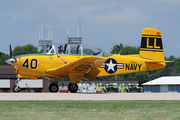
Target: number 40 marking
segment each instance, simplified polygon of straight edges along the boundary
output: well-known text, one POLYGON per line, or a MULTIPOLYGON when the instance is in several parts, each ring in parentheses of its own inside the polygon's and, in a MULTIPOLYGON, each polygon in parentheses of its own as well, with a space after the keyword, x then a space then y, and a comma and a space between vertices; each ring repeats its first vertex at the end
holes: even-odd
MULTIPOLYGON (((37 69, 38 63, 39 62, 35 59, 32 59, 31 62, 30 67, 33 69, 37 69)), ((29 59, 26 59, 24 63, 23 62, 23 67, 27 68, 28 70, 29 66, 29 59)))

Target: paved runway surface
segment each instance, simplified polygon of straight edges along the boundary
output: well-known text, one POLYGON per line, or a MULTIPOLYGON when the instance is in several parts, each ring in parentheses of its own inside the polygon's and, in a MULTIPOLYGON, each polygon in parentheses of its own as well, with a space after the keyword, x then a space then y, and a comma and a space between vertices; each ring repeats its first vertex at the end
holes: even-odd
POLYGON ((180 100, 180 93, 115 93, 97 94, 93 94, 75 93, 0 93, 0 100, 180 100))

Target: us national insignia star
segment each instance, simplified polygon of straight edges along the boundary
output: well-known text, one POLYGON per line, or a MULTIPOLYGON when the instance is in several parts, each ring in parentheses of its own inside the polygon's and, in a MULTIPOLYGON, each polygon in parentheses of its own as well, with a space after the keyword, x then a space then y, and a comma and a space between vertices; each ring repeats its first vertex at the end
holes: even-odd
POLYGON ((105 64, 105 68, 106 72, 112 74, 116 72, 117 70, 117 63, 115 59, 110 58, 106 60, 104 64, 105 64))

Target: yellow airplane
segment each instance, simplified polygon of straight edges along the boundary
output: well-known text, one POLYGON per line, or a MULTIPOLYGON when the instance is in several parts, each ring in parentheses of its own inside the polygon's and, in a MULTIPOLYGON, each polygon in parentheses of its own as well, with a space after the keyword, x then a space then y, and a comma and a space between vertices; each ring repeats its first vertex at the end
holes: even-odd
MULTIPOLYGON (((140 53, 135 55, 120 55, 116 54, 112 55, 103 53, 99 51, 94 50, 89 47, 84 47, 83 45, 67 44, 64 45, 64 50, 62 44, 59 46, 58 44, 50 45, 48 49, 42 54, 29 54, 25 55, 17 56, 6 61, 6 63, 13 65, 16 73, 18 74, 18 79, 16 84, 13 88, 13 92, 19 92, 20 88, 17 82, 22 78, 34 79, 41 78, 45 79, 52 80, 52 78, 58 78, 69 77, 71 81, 68 86, 68 90, 72 93, 74 93, 79 89, 77 84, 81 81, 83 77, 87 78, 92 81, 97 77, 106 76, 138 72, 145 71, 155 70, 164 68, 166 66, 166 62, 170 61, 165 61, 164 57, 162 40, 161 33, 159 30, 152 28, 144 28, 142 31, 142 36, 140 48, 140 53)), ((52 82, 49 86, 49 92, 58 92, 59 88, 56 82, 52 82)), ((11 43, 10 45, 10 56, 12 57, 11 43)))

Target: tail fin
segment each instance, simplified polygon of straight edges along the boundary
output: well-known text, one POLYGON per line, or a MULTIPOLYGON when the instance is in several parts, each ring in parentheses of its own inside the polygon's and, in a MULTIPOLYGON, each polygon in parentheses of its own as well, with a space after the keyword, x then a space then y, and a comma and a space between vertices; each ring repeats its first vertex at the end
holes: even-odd
POLYGON ((142 31, 142 37, 140 51, 140 55, 142 58, 154 60, 159 61, 164 61, 164 57, 163 46, 162 42, 161 33, 159 30, 152 28, 144 28, 142 31))

